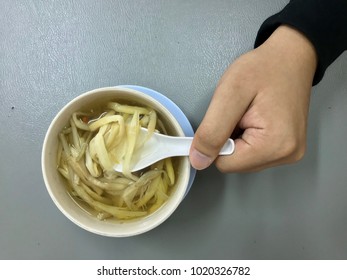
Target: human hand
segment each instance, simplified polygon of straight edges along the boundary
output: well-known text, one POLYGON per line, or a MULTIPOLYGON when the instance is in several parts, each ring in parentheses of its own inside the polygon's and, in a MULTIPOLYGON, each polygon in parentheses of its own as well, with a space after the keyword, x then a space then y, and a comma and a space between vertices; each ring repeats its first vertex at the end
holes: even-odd
POLYGON ((193 167, 200 170, 206 168, 214 162, 221 172, 245 172, 256 171, 278 165, 296 162, 303 157, 306 145, 306 139, 307 121, 312 83, 317 63, 316 53, 314 47, 303 34, 288 26, 280 26, 261 46, 245 54, 230 65, 220 80, 207 111, 194 137, 190 152, 190 160, 193 167), (225 142, 232 134, 235 138, 235 152, 229 156, 218 156, 219 151, 225 142))

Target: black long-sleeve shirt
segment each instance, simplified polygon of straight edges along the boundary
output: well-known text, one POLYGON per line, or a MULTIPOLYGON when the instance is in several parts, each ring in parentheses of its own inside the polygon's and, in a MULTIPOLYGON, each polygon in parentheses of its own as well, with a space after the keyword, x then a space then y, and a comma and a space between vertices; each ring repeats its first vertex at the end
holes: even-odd
POLYGON ((331 63, 347 49, 347 0, 291 0, 289 4, 280 12, 268 18, 261 26, 255 42, 255 47, 261 45, 273 32, 277 27, 283 24, 291 26, 302 32, 312 43, 315 47, 318 59, 318 64, 313 83, 314 85, 320 82, 324 75, 325 71, 331 63))

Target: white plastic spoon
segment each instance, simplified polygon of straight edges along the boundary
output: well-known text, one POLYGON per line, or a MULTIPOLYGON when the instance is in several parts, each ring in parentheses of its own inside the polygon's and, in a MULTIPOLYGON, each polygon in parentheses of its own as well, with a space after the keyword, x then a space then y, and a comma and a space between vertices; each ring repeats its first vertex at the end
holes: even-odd
MULTIPOLYGON (((188 156, 193 137, 181 137, 169 136, 157 133, 154 133, 140 148, 135 151, 132 157, 130 164, 131 173, 142 169, 162 159, 170 157, 179 156, 188 156)), ((219 155, 229 155, 233 153, 234 149, 234 141, 229 138, 220 151, 219 155)), ((122 173, 123 167, 122 162, 115 165, 114 170, 122 173)), ((139 137, 145 138, 148 132, 146 128, 141 128, 139 137)))

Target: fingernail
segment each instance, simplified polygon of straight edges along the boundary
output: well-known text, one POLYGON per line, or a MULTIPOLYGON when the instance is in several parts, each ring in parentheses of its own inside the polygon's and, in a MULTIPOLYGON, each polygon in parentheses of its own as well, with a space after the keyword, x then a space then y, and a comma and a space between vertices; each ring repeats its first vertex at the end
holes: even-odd
POLYGON ((194 148, 191 152, 190 157, 191 163, 194 168, 198 170, 201 170, 206 168, 211 165, 211 164, 213 161, 213 159, 206 155, 200 152, 195 149, 194 148))

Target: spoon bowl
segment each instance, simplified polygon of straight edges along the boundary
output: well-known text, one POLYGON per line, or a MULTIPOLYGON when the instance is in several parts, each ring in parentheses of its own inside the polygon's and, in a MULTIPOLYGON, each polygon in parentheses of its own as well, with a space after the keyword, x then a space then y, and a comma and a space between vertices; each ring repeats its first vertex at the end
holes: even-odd
MULTIPOLYGON (((134 172, 145 168, 156 162, 165 158, 179 156, 188 156, 193 139, 193 137, 182 137, 170 136, 158 133, 155 132, 148 140, 145 140, 148 134, 148 130, 145 128, 140 128, 139 134, 139 138, 140 142, 143 142, 142 146, 135 150, 130 163, 130 171, 134 172)), ((229 155, 233 153, 235 145, 233 139, 228 139, 220 151, 219 155, 229 155)), ((123 170, 123 161, 113 167, 115 171, 122 172, 123 170)))

